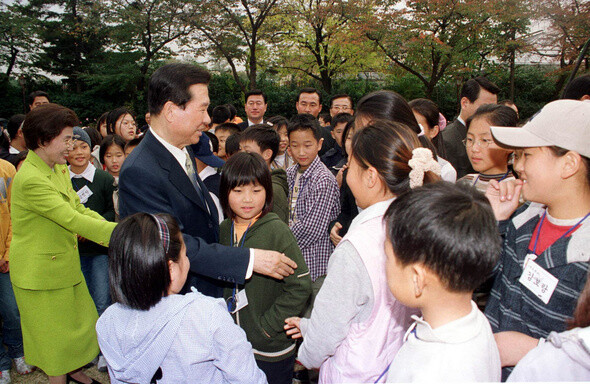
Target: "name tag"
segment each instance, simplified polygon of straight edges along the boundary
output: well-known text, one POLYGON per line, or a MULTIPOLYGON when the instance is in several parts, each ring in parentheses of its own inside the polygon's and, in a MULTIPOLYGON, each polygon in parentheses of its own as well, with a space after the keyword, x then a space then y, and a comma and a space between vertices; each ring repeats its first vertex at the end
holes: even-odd
POLYGON ((230 313, 234 314, 242 309, 248 305, 248 299, 245 290, 241 290, 237 292, 236 297, 236 309, 230 313))
POLYGON ((559 280, 536 263, 533 258, 528 255, 526 256, 524 266, 524 270, 519 280, 519 282, 533 293, 546 304, 548 303, 559 281, 559 280))
POLYGON ((82 204, 85 204, 93 193, 86 185, 79 190, 77 192, 78 195, 82 204))

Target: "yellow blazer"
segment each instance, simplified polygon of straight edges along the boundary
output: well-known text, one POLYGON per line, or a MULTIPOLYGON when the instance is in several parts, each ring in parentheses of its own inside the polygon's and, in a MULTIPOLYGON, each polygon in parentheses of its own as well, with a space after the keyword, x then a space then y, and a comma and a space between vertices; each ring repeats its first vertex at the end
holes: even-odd
POLYGON ((11 281, 16 286, 23 289, 42 290, 60 289, 76 285, 82 281, 77 235, 98 243, 107 246, 116 223, 106 221, 97 213, 81 205, 78 194, 73 190, 67 166, 56 164, 52 170, 34 151, 30 151, 14 180, 12 188, 11 216, 12 220, 12 239, 10 250, 11 281))

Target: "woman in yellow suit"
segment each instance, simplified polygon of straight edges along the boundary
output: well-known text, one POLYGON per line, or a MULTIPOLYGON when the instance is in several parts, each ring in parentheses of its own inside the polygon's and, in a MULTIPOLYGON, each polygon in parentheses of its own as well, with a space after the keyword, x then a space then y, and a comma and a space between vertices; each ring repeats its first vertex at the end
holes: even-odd
POLYGON ((98 316, 81 271, 77 237, 82 237, 106 246, 116 224, 105 221, 99 214, 81 205, 79 197, 72 187, 66 162, 66 157, 73 143, 73 126, 78 125, 78 119, 73 111, 55 104, 46 104, 27 113, 22 130, 29 153, 13 182, 11 210, 13 236, 10 249, 11 279, 21 318, 25 356, 27 362, 37 366, 49 375, 50 383, 64 383, 68 381, 84 383, 96 383, 79 369, 97 356, 99 350, 95 330, 95 324, 98 316))

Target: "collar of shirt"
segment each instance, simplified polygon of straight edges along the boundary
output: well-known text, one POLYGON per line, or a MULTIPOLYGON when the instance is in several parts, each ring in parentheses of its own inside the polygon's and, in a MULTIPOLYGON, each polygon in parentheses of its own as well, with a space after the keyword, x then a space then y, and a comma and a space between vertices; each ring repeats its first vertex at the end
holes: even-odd
MULTIPOLYGON (((485 325, 483 314, 480 314, 476 304, 472 300, 471 304, 472 308, 471 312, 467 315, 451 322, 434 329, 424 320, 414 315, 412 317, 415 321, 416 338, 423 341, 430 342, 437 342, 450 344, 463 343, 477 336, 485 325)), ((415 327, 411 326, 409 331, 415 327)))
POLYGON ((172 155, 178 162, 184 171, 188 174, 186 167, 186 157, 188 153, 187 148, 180 149, 172 145, 159 136, 155 131, 155 130, 150 127, 151 131, 153 135, 172 155))
MULTIPOLYGON (((322 166, 321 160, 320 160, 319 156, 316 155, 316 156, 312 162, 309 166, 301 175, 301 179, 305 179, 309 178, 316 173, 317 169, 322 166)), ((297 172, 299 172, 300 168, 298 165, 296 168, 297 172)))
POLYGON ((349 228, 349 231, 361 225, 365 222, 379 216, 383 216, 388 208, 395 198, 390 199, 378 202, 366 208, 359 213, 353 220, 349 228))
POLYGON ((9 154, 19 154, 20 152, 19 150, 12 146, 10 146, 9 149, 9 154))
POLYGON ((87 167, 82 173, 78 174, 74 173, 71 169, 71 166, 68 167, 70 171, 70 178, 83 178, 87 180, 92 183, 95 175, 96 169, 93 164, 89 162, 87 167))
MULTIPOLYGON (((248 119, 247 118, 248 126, 248 127, 254 125, 256 124, 254 123, 248 119)), ((263 120, 259 123, 257 124, 263 124, 264 122, 264 120, 263 120)))
POLYGON ((199 174, 199 178, 200 176, 201 180, 205 180, 208 177, 216 174, 217 173, 216 169, 210 166, 206 166, 199 174))
POLYGON ((466 126, 466 124, 464 120, 459 116, 458 115, 457 120, 464 126, 466 126))

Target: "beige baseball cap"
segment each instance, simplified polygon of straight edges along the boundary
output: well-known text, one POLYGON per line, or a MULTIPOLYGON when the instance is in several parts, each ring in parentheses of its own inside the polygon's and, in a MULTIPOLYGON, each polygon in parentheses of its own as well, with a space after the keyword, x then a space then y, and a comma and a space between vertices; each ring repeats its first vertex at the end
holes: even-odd
POLYGON ((504 145, 520 148, 527 147, 538 147, 555 146, 576 152, 585 157, 590 157, 590 100, 583 101, 573 100, 558 100, 547 104, 522 127, 491 127, 491 131, 495 140, 504 145))

